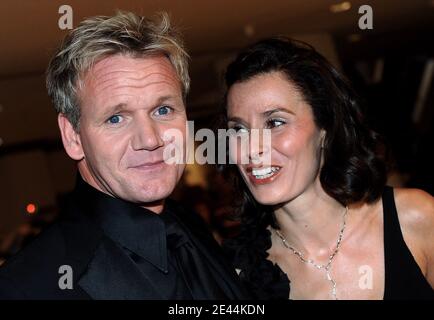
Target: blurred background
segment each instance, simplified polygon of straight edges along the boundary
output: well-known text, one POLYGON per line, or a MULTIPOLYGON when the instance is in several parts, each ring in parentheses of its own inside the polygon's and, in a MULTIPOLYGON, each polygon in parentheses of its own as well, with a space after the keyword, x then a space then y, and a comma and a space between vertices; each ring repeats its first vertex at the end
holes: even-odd
MULTIPOLYGON (((97 0, 88 1, 26 0, 1 0, 0 5, 0 263, 22 247, 56 217, 64 196, 73 189, 76 175, 75 164, 64 153, 57 126, 56 115, 47 95, 44 83, 44 72, 53 51, 68 31, 59 28, 59 6, 67 4, 73 9, 73 28, 85 17, 97 15, 111 15, 118 9, 131 11, 148 16, 159 11, 167 11, 184 34, 186 45, 191 55, 192 90, 188 100, 188 117, 195 122, 195 129, 211 127, 220 111, 222 92, 222 75, 226 66, 240 48, 267 36, 288 35, 311 44, 349 78, 365 103, 370 124, 387 139, 391 152, 389 184, 395 186, 418 187, 434 194, 433 144, 434 138, 434 0, 377 1, 359 0, 344 1, 320 0, 299 1, 295 0, 97 0), (370 5, 373 12, 373 29, 360 30, 358 23, 362 15, 358 12, 361 5, 370 5)), ((228 238, 238 225, 227 218, 233 207, 231 188, 212 166, 189 165, 174 196, 203 216, 209 224, 217 239, 228 238)))

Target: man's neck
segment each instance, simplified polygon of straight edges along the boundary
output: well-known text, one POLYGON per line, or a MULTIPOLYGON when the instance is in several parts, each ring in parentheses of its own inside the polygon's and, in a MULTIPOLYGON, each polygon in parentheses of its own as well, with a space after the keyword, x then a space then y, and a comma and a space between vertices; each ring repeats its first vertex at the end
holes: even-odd
POLYGON ((140 206, 143 208, 151 211, 157 214, 161 214, 164 208, 165 201, 163 200, 159 200, 161 201, 150 202, 152 203, 145 203, 147 204, 140 206))

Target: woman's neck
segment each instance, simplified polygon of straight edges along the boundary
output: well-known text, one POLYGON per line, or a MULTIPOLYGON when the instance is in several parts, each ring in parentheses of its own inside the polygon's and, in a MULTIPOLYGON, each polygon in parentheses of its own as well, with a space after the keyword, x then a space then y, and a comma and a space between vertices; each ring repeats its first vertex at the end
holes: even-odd
POLYGON ((318 257, 327 256, 336 244, 339 232, 342 226, 345 209, 340 203, 331 197, 323 190, 318 180, 318 184, 313 185, 296 198, 285 204, 275 209, 275 216, 281 232, 286 239, 288 244, 301 251, 305 256, 318 257))

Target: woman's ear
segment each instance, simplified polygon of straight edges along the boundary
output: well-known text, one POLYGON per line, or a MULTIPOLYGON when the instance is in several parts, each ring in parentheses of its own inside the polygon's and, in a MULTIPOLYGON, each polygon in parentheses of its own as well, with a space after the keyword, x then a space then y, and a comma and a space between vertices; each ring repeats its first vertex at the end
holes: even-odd
POLYGON ((84 154, 79 133, 75 130, 73 126, 65 115, 59 112, 58 117, 58 123, 60 130, 63 144, 66 151, 69 156, 73 159, 79 161, 84 158, 84 154))

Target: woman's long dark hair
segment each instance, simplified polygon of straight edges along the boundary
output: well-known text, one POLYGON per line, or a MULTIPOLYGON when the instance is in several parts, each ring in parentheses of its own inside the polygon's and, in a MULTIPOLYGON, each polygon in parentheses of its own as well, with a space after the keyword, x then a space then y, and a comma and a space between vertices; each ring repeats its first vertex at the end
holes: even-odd
MULTIPOLYGON (((320 181, 325 192, 342 204, 347 205, 358 202, 372 203, 380 197, 386 181, 386 167, 383 158, 384 149, 378 135, 369 129, 362 114, 356 95, 348 83, 327 60, 312 47, 304 43, 283 37, 277 37, 260 41, 242 51, 228 67, 225 76, 227 91, 236 83, 246 81, 258 75, 276 71, 283 73, 287 78, 300 92, 307 103, 311 106, 317 127, 326 131, 323 155, 324 159, 320 174, 320 181)), ((245 227, 249 226, 261 229, 270 224, 274 225, 270 208, 259 204, 254 200, 239 173, 235 165, 225 165, 220 168, 235 181, 237 191, 241 191, 241 205, 240 212, 245 227)), ((224 122, 227 109, 225 104, 224 113, 224 122)))

